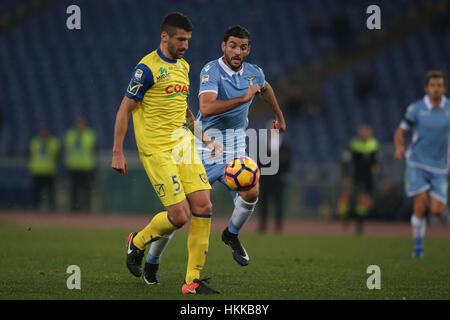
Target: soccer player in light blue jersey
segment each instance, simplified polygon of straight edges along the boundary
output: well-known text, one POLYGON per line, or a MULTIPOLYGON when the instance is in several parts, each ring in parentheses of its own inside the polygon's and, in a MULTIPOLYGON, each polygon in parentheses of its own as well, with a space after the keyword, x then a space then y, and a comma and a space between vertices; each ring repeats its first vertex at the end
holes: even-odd
MULTIPOLYGON (((287 129, 283 115, 271 86, 265 79, 264 72, 256 65, 244 61, 250 52, 250 32, 241 26, 233 26, 227 29, 222 44, 223 56, 206 64, 200 73, 200 83, 199 98, 200 108, 197 120, 202 126, 203 131, 214 136, 216 140, 220 141, 220 135, 225 148, 222 159, 211 157, 211 153, 198 139, 196 143, 211 185, 217 180, 226 185, 223 174, 227 162, 238 156, 246 156, 246 131, 248 124, 248 110, 256 94, 259 94, 274 113, 273 128, 283 132, 287 129)), ((246 266, 249 262, 249 257, 246 251, 239 241, 238 236, 244 224, 248 221, 254 210, 259 196, 259 184, 246 191, 237 191, 230 190, 235 206, 227 227, 222 234, 222 241, 231 248, 233 257, 239 265, 246 266)), ((159 264, 161 255, 170 239, 162 238, 152 243, 147 258, 147 263, 159 264)))
MULTIPOLYGON (((212 133, 220 131, 225 147, 222 162, 210 156, 210 151, 198 144, 210 184, 219 181, 226 185, 223 174, 227 162, 235 157, 246 155, 245 131, 248 125, 248 110, 256 94, 260 94, 263 99, 273 111, 276 118, 273 122, 273 129, 277 129, 281 132, 285 131, 286 125, 272 88, 265 79, 264 72, 258 66, 244 61, 250 52, 250 34, 246 29, 240 26, 232 26, 226 31, 222 45, 223 56, 206 64, 200 75, 200 85, 199 96, 200 108, 197 120, 201 122, 203 131, 212 133)), ((240 243, 238 236, 242 228, 253 212, 257 202, 259 193, 259 183, 248 191, 230 191, 233 197, 235 207, 227 227, 222 234, 222 241, 231 248, 234 259, 242 266, 248 265, 249 259, 247 252, 240 243)))
POLYGON ((405 190, 409 197, 414 197, 414 210, 411 220, 412 230, 414 241, 413 257, 423 257, 424 253, 423 242, 426 229, 426 223, 425 214, 427 209, 434 215, 440 216, 444 214, 447 201, 449 157, 450 111, 450 102, 445 96, 447 84, 447 77, 440 71, 429 71, 425 77, 425 90, 426 94, 424 98, 413 103, 408 107, 405 117, 401 122, 399 128, 395 131, 394 142, 396 147, 394 157, 399 160, 406 156, 405 190), (412 138, 411 145, 405 151, 404 142, 404 134, 412 129, 412 138))

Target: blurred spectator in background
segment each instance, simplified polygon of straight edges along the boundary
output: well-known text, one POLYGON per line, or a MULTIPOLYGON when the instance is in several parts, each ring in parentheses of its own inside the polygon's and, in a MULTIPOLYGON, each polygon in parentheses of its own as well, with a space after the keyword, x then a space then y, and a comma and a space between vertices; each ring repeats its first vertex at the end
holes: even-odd
POLYGON ((447 28, 449 28, 450 26, 450 5, 448 0, 438 1, 436 8, 435 6, 434 13, 435 17, 432 19, 432 23, 431 24, 433 32, 442 35, 446 34, 447 28))
POLYGON ((309 93, 303 106, 302 111, 303 114, 308 117, 320 117, 323 113, 322 103, 321 99, 320 94, 317 90, 313 90, 313 91, 309 93))
MULTIPOLYGON (((285 207, 283 198, 284 194, 284 187, 287 183, 288 176, 287 175, 290 170, 290 152, 284 140, 282 135, 278 135, 279 140, 275 143, 272 144, 271 140, 272 130, 272 121, 270 121, 267 126, 267 155, 273 157, 274 157, 277 152, 279 155, 279 169, 276 175, 267 175, 261 176, 260 183, 260 193, 259 197, 260 207, 260 232, 265 232, 267 229, 268 211, 270 202, 273 200, 275 212, 275 231, 281 232, 283 228, 283 211, 285 207)), ((269 166, 271 164, 261 164, 258 160, 258 164, 260 168, 269 166)))
POLYGON ((285 109, 288 116, 291 117, 295 117, 293 118, 299 117, 304 103, 300 94, 298 88, 293 87, 288 90, 286 102, 284 104, 285 109))
POLYGON ((364 124, 358 127, 358 136, 352 139, 349 145, 348 152, 351 156, 343 158, 349 161, 347 165, 351 167, 352 175, 352 199, 353 207, 352 211, 356 222, 356 230, 357 234, 362 234, 364 221, 373 207, 374 177, 378 172, 378 164, 377 155, 379 148, 379 144, 377 139, 373 137, 373 131, 370 125, 364 124))
POLYGON ((309 16, 308 21, 308 31, 311 36, 320 36, 325 35, 327 34, 327 30, 323 24, 320 18, 320 16, 316 11, 309 16))
POLYGON ((401 201, 401 197, 397 191, 393 186, 391 181, 385 179, 380 182, 379 191, 376 196, 374 208, 374 216, 378 219, 386 221, 390 220, 394 220, 400 207, 401 201))
POLYGON ((370 73, 366 71, 359 73, 355 82, 355 93, 358 98, 359 98, 360 102, 364 103, 370 96, 371 95, 377 92, 377 88, 375 83, 370 73))
POLYGON ((96 135, 94 131, 87 127, 87 123, 84 118, 80 117, 75 121, 74 127, 70 129, 66 132, 64 141, 65 145, 65 164, 70 173, 71 211, 82 211, 89 212, 91 209, 91 200, 92 186, 96 164, 96 135))
POLYGON ((288 91, 287 99, 285 105, 285 109, 287 114, 291 117, 319 117, 323 115, 323 107, 321 99, 320 94, 316 89, 312 91, 307 94, 299 94, 298 88, 294 88, 288 91))
POLYGON ((342 221, 344 227, 348 226, 348 225, 353 214, 351 210, 352 210, 352 187, 351 180, 343 179, 342 182, 342 189, 340 195, 338 199, 336 210, 337 217, 342 221))
POLYGON ((38 136, 34 137, 30 142, 29 147, 29 171, 32 177, 32 197, 34 209, 39 209, 44 199, 48 201, 49 210, 54 211, 55 209, 55 178, 57 174, 60 147, 60 143, 56 137, 52 136, 48 127, 42 127, 38 136))
POLYGON ((341 9, 335 13, 333 18, 331 28, 332 26, 332 33, 336 46, 341 52, 345 51, 349 48, 348 44, 353 40, 352 35, 352 29, 350 20, 345 11, 341 9))
POLYGON ((1 132, 3 125, 3 123, 4 119, 2 106, 0 106, 0 132, 1 132))

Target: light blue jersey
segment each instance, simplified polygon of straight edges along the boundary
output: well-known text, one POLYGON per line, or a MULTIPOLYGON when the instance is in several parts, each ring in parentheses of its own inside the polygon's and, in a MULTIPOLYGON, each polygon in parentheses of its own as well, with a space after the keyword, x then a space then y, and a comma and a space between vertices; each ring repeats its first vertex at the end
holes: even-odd
POLYGON ((403 129, 409 130, 413 130, 412 142, 407 151, 407 164, 405 178, 405 189, 407 196, 412 197, 423 192, 427 192, 431 196, 445 204, 447 203, 448 189, 449 144, 450 126, 450 102, 444 96, 439 107, 435 108, 431 105, 428 95, 423 99, 415 102, 409 106, 405 117, 402 121, 400 125, 403 129))
POLYGON ((407 159, 408 165, 426 170, 432 173, 443 174, 447 174, 449 165, 449 146, 450 124, 450 101, 444 97, 438 108, 433 108, 427 94, 423 99, 413 103, 408 107, 406 115, 399 126, 407 130, 412 129, 412 141, 407 151, 407 159))
MULTIPOLYGON (((203 117, 199 111, 197 120, 201 121, 203 130, 211 137, 223 143, 225 148, 222 159, 210 157, 211 153, 198 139, 196 142, 200 154, 205 165, 215 163, 219 163, 223 164, 237 156, 241 156, 245 155, 246 144, 245 140, 246 136, 245 132, 248 125, 248 111, 253 99, 248 102, 241 105, 224 113, 207 117, 203 117)), ((255 65, 250 63, 244 62, 240 71, 236 72, 230 69, 223 61, 222 57, 206 64, 200 74, 200 82, 199 97, 202 93, 209 92, 217 93, 217 100, 227 100, 243 96, 250 85, 258 85, 262 88, 265 83, 265 77, 262 69, 255 65)))

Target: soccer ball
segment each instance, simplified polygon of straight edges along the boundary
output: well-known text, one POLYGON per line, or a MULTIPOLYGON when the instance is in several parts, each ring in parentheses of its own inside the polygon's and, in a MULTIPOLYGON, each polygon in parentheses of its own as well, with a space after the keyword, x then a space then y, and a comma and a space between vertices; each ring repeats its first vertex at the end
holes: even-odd
POLYGON ((259 180, 260 174, 260 170, 258 166, 255 161, 248 157, 241 156, 234 159, 227 164, 224 171, 224 176, 226 184, 232 189, 239 191, 243 190, 247 190, 255 186, 259 180))

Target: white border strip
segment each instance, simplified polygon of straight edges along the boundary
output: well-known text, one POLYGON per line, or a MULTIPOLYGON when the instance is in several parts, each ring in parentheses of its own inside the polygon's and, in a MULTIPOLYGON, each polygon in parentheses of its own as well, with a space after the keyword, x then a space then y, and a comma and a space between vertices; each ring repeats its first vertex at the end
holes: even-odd
POLYGON ((408 197, 411 197, 423 192, 429 189, 430 189, 430 185, 428 184, 423 187, 415 191, 412 191, 407 193, 408 197))

